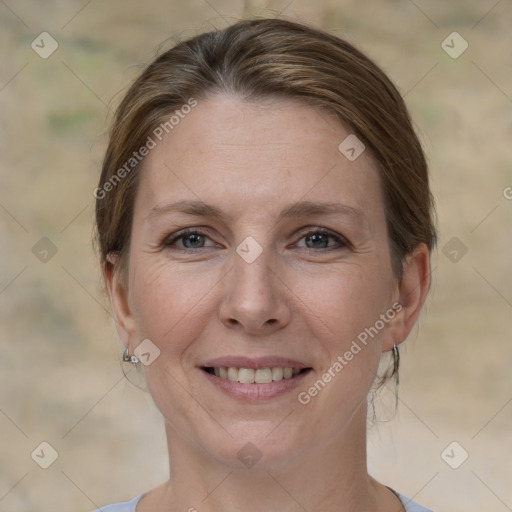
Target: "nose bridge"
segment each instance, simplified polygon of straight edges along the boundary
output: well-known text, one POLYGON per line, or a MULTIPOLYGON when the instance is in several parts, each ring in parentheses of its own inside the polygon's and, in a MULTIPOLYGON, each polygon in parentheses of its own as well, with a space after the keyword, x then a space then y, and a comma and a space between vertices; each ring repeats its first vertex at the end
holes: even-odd
POLYGON ((247 294, 248 299, 254 300, 258 297, 268 300, 272 298, 274 291, 272 264, 272 252, 269 247, 263 248, 253 237, 248 237, 237 247, 234 262, 233 285, 242 296, 239 298, 243 298, 247 294))
POLYGON ((272 249, 259 244, 253 239, 246 239, 236 248, 236 252, 233 256, 233 271, 229 280, 228 289, 221 310, 222 321, 228 326, 241 325, 247 330, 257 334, 272 326, 282 326, 287 322, 289 317, 282 288, 276 278, 276 273, 273 267, 275 260, 272 249))

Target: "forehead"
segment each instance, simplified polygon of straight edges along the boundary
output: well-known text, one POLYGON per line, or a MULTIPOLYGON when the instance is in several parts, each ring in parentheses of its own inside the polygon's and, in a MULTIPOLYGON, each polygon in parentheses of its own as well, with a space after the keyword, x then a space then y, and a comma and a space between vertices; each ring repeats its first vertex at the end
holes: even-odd
POLYGON ((378 215, 383 213, 377 166, 368 149, 354 160, 349 160, 339 149, 339 145, 349 136, 353 136, 350 129, 326 112, 292 100, 275 99, 254 103, 227 96, 218 96, 201 101, 164 136, 144 160, 135 211, 145 216, 156 206, 185 199, 198 200, 219 205, 228 205, 235 216, 262 208, 268 212, 294 200, 337 202, 378 215))

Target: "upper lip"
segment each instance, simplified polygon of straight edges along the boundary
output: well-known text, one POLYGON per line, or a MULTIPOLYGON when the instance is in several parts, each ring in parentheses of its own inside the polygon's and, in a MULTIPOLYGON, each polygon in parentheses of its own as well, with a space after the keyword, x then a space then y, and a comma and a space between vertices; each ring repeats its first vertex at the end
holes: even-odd
POLYGON ((228 367, 243 368, 256 369, 278 367, 290 367, 296 369, 301 369, 310 368, 311 366, 296 360, 284 357, 272 356, 267 356, 254 358, 243 356, 225 356, 212 359, 205 362, 202 366, 205 367, 228 367))

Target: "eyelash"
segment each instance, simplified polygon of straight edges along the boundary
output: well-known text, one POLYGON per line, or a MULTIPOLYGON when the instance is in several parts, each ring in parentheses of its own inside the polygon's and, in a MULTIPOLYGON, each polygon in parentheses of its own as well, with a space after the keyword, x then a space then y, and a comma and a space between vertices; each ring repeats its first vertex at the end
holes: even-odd
MULTIPOLYGON (((177 248, 174 244, 178 241, 192 235, 197 235, 209 238, 208 234, 204 231, 196 229, 186 229, 184 230, 172 235, 164 240, 162 244, 163 248, 185 252, 195 252, 201 249, 207 249, 212 247, 207 247, 194 249, 186 248, 177 248)), ((352 247, 349 241, 343 237, 339 236, 328 230, 323 228, 317 228, 303 233, 299 239, 300 240, 308 236, 315 235, 325 235, 335 240, 339 247, 328 247, 320 249, 316 249, 304 247, 300 247, 314 251, 325 251, 329 250, 347 248, 351 249, 352 247)))

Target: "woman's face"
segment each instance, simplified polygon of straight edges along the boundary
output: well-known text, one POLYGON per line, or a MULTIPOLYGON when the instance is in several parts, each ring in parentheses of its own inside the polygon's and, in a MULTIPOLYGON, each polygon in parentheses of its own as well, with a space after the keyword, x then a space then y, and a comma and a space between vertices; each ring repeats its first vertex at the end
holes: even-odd
POLYGON ((368 149, 354 159, 360 149, 351 138, 338 148, 351 133, 330 115, 297 102, 278 100, 251 104, 225 95, 199 102, 145 158, 134 210, 127 283, 110 286, 122 341, 141 358, 149 390, 165 419, 170 436, 223 463, 241 467, 251 457, 261 458, 258 466, 278 467, 323 444, 336 442, 363 409, 382 354, 404 339, 400 286, 392 271, 383 203, 376 164, 368 149))

